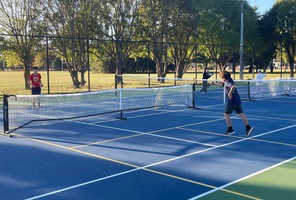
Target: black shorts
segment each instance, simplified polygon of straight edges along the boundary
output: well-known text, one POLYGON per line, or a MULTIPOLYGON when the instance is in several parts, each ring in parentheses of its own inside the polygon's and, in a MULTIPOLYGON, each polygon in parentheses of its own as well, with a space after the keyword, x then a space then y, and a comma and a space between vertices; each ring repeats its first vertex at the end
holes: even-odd
POLYGON ((41 88, 39 87, 37 88, 31 88, 32 95, 37 95, 41 94, 41 88))
POLYGON ((242 104, 236 105, 231 105, 228 103, 227 103, 224 113, 229 114, 230 114, 234 111, 238 114, 239 114, 243 113, 243 109, 241 105, 242 104))

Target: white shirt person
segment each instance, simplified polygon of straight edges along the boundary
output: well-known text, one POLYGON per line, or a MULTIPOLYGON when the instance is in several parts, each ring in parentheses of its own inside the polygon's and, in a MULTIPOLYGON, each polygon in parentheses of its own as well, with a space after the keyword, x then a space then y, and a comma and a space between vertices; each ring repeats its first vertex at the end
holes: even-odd
POLYGON ((263 86, 262 88, 263 83, 262 85, 263 80, 266 75, 267 74, 264 74, 260 71, 262 70, 259 70, 257 75, 256 78, 257 81, 256 86, 256 92, 260 87, 262 92, 263 90, 263 86))

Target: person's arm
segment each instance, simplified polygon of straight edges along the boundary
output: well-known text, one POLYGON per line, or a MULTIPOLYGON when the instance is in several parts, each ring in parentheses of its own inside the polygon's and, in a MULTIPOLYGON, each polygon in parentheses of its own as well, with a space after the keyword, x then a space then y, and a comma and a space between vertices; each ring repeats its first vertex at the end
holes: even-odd
POLYGON ((229 91, 228 96, 230 100, 232 99, 234 90, 235 90, 235 85, 232 85, 229 91))
POLYGON ((217 82, 212 82, 211 85, 215 85, 220 87, 224 87, 224 84, 221 82, 219 82, 215 81, 217 82))
POLYGON ((34 87, 34 86, 31 82, 31 80, 30 75, 27 82, 28 83, 30 87, 34 87))

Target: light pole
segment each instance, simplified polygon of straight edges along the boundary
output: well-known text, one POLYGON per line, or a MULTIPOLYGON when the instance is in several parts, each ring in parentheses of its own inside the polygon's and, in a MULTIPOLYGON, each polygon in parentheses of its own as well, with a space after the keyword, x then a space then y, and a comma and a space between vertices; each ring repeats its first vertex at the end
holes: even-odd
POLYGON ((240 80, 244 79, 243 78, 244 62, 243 56, 244 52, 244 9, 243 2, 244 4, 243 0, 241 0, 241 19, 240 36, 240 80))

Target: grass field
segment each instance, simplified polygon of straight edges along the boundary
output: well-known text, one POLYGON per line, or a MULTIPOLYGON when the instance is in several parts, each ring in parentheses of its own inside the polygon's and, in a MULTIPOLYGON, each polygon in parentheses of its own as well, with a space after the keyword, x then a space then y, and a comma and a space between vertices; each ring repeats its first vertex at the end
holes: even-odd
MULTIPOLYGON (((88 73, 85 74, 86 84, 84 87, 74 89, 72 85, 72 81, 70 75, 68 71, 51 71, 48 73, 45 71, 41 71, 42 78, 44 87, 43 86, 42 92, 43 94, 54 93, 65 93, 80 92, 84 92, 88 91, 90 84, 90 91, 100 90, 115 89, 115 74, 108 74, 90 73, 90 80, 88 80, 88 73)), ((25 90, 25 83, 24 76, 22 71, 0 71, 0 90, 1 94, 30 94, 30 90, 25 90)), ((125 79, 125 83, 124 87, 148 87, 148 83, 147 79, 140 78, 142 79, 136 79, 132 81, 125 79)), ((188 79, 195 79, 196 77, 201 80, 201 71, 198 71, 197 74, 193 71, 184 74, 183 78, 188 79)), ((280 78, 281 76, 279 72, 276 72, 272 74, 268 73, 265 79, 269 79, 280 78)), ((255 76, 255 74, 244 72, 244 79, 253 79, 255 76)), ((173 80, 169 80, 164 84, 157 83, 158 85, 161 86, 174 85, 173 80)), ((133 74, 133 76, 143 77, 147 77, 147 74, 133 74)), ((167 78, 173 79, 175 74, 167 74, 167 78)), ((235 79, 239 79, 239 73, 235 73, 237 74, 231 76, 235 79)), ((282 77, 288 77, 290 73, 282 73, 282 77)), ((151 81, 151 87, 153 87, 156 83, 156 82, 151 81)), ((214 75, 211 79, 219 78, 218 76, 214 75)), ((151 74, 151 76, 156 77, 156 74, 151 74)))

